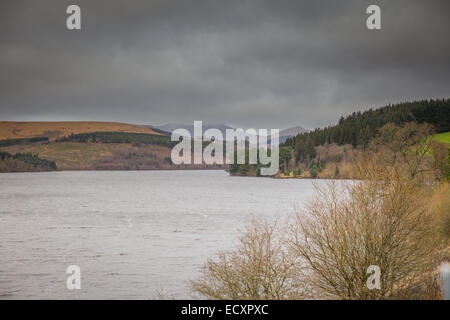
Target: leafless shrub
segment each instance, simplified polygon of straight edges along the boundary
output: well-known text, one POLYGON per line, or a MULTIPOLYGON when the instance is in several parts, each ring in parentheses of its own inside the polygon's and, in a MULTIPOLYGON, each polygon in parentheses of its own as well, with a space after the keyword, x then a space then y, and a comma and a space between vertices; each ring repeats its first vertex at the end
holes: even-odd
POLYGON ((214 259, 209 259, 203 269, 202 276, 197 280, 191 283, 193 290, 205 297, 215 299, 295 299, 304 297, 295 281, 298 267, 295 258, 287 253, 280 231, 275 223, 260 222, 253 220, 244 234, 240 237, 239 246, 234 250, 222 252, 214 259))
POLYGON ((408 177, 401 176, 391 172, 386 176, 379 175, 382 170, 372 169, 377 173, 377 179, 370 179, 353 182, 344 182, 339 186, 334 181, 322 186, 317 185, 317 198, 290 223, 291 237, 290 244, 293 254, 301 258, 304 267, 301 275, 306 285, 314 289, 316 297, 338 299, 421 298, 426 298, 423 290, 417 290, 417 284, 423 283, 430 277, 442 258, 444 243, 434 236, 435 224, 426 204, 424 190, 408 177), (371 265, 377 265, 381 270, 381 289, 368 289, 367 284, 367 268, 371 265))

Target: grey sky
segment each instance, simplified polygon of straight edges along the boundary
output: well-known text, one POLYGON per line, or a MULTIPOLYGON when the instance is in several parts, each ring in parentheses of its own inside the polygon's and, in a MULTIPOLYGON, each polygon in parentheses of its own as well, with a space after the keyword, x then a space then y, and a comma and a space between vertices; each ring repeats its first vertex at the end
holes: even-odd
POLYGON ((183 123, 199 120, 245 127, 286 127, 300 125, 311 128, 335 123, 340 116, 355 111, 413 99, 450 97, 450 1, 429 0, 363 1, 298 1, 148 0, 131 1, 43 0, 37 1, 3 0, 0 4, 0 120, 103 120, 146 124, 183 123), (82 31, 67 31, 65 24, 68 4, 79 4, 82 10, 82 31), (382 30, 367 31, 365 10, 369 4, 379 4, 382 11, 382 30))

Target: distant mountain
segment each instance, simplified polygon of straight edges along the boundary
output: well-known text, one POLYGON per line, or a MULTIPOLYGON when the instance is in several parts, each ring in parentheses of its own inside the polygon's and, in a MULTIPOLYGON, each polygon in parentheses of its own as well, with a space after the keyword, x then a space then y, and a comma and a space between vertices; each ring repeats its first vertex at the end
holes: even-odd
POLYGON ((309 132, 309 130, 304 128, 300 126, 295 126, 297 127, 294 127, 286 129, 280 131, 279 135, 279 139, 280 143, 283 143, 287 139, 295 136, 301 133, 309 132))
MULTIPOLYGON (((170 135, 174 130, 181 128, 188 130, 190 132, 191 138, 194 134, 194 127, 193 123, 189 124, 180 124, 168 123, 168 124, 156 126, 148 126, 149 128, 154 129, 156 130, 154 131, 159 131, 162 133, 166 132, 170 135)), ((224 137, 225 137, 226 129, 234 129, 233 127, 223 124, 210 124, 203 122, 202 127, 203 132, 206 130, 213 128, 217 129, 221 131, 224 137)))
MULTIPOLYGON (((168 123, 168 124, 157 126, 147 126, 156 131, 161 133, 170 135, 172 131, 179 128, 183 128, 188 130, 193 137, 193 130, 194 132, 193 124, 185 125, 187 124, 178 124, 168 123)), ((297 127, 288 128, 280 131, 279 136, 279 140, 281 144, 287 139, 295 136, 300 133, 308 132, 310 131, 300 126, 295 126, 297 127)), ((225 138, 226 129, 234 129, 233 127, 223 124, 213 124, 203 123, 202 127, 204 131, 211 128, 215 128, 220 130, 225 138)))
MULTIPOLYGON (((284 143, 288 138, 296 137, 295 136, 301 133, 309 132, 309 130, 304 128, 300 126, 296 126, 296 127, 289 128, 282 130, 280 130, 279 135, 279 142, 280 144, 284 143)), ((270 140, 269 138, 269 143, 271 143, 270 140)))
POLYGON ((296 127, 289 128, 287 129, 281 130, 279 135, 280 137, 291 136, 295 136, 300 133, 309 132, 309 130, 304 128, 300 126, 296 126, 296 127))

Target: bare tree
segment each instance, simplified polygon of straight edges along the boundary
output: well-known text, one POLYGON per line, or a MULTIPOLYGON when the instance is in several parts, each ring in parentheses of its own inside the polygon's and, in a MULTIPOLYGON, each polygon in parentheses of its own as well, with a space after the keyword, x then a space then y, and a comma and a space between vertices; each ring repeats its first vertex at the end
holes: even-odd
POLYGON ((446 180, 446 175, 450 168, 450 149, 448 145, 444 143, 431 139, 429 139, 430 148, 431 166, 434 170, 436 174, 436 179, 441 182, 446 180))
POLYGON ((410 178, 394 175, 381 177, 375 180, 361 180, 357 182, 345 182, 338 186, 336 182, 331 182, 323 186, 317 185, 317 197, 304 211, 296 215, 290 224, 291 236, 290 245, 293 255, 300 258, 304 267, 301 271, 301 277, 306 285, 313 289, 316 297, 321 298, 346 299, 415 298, 422 298, 430 294, 417 287, 430 279, 442 256, 444 245, 438 238, 433 236, 435 227, 428 211, 422 190, 410 178), (377 265, 381 271, 381 289, 369 289, 367 285, 368 274, 367 270, 370 265, 377 265))
POLYGON ((220 253, 215 259, 209 259, 203 269, 202 275, 198 280, 190 282, 193 290, 205 297, 215 299, 296 299, 304 297, 295 281, 298 265, 295 258, 287 253, 282 234, 275 223, 259 222, 254 219, 240 239, 239 245, 236 249, 220 253))
POLYGON ((389 123, 379 129, 377 135, 370 144, 370 148, 372 154, 376 154, 378 161, 383 161, 391 168, 400 170, 414 178, 424 174, 434 172, 436 169, 432 164, 433 140, 428 137, 435 132, 433 127, 427 123, 419 124, 411 122, 399 126, 393 123, 389 123))

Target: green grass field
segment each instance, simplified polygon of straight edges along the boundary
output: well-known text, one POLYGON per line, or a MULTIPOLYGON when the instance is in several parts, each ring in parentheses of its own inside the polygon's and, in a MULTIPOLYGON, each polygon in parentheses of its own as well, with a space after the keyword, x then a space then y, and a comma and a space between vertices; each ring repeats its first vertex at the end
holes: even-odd
POLYGON ((434 139, 444 143, 450 144, 450 132, 444 132, 446 133, 442 133, 434 135, 433 138, 434 139))

